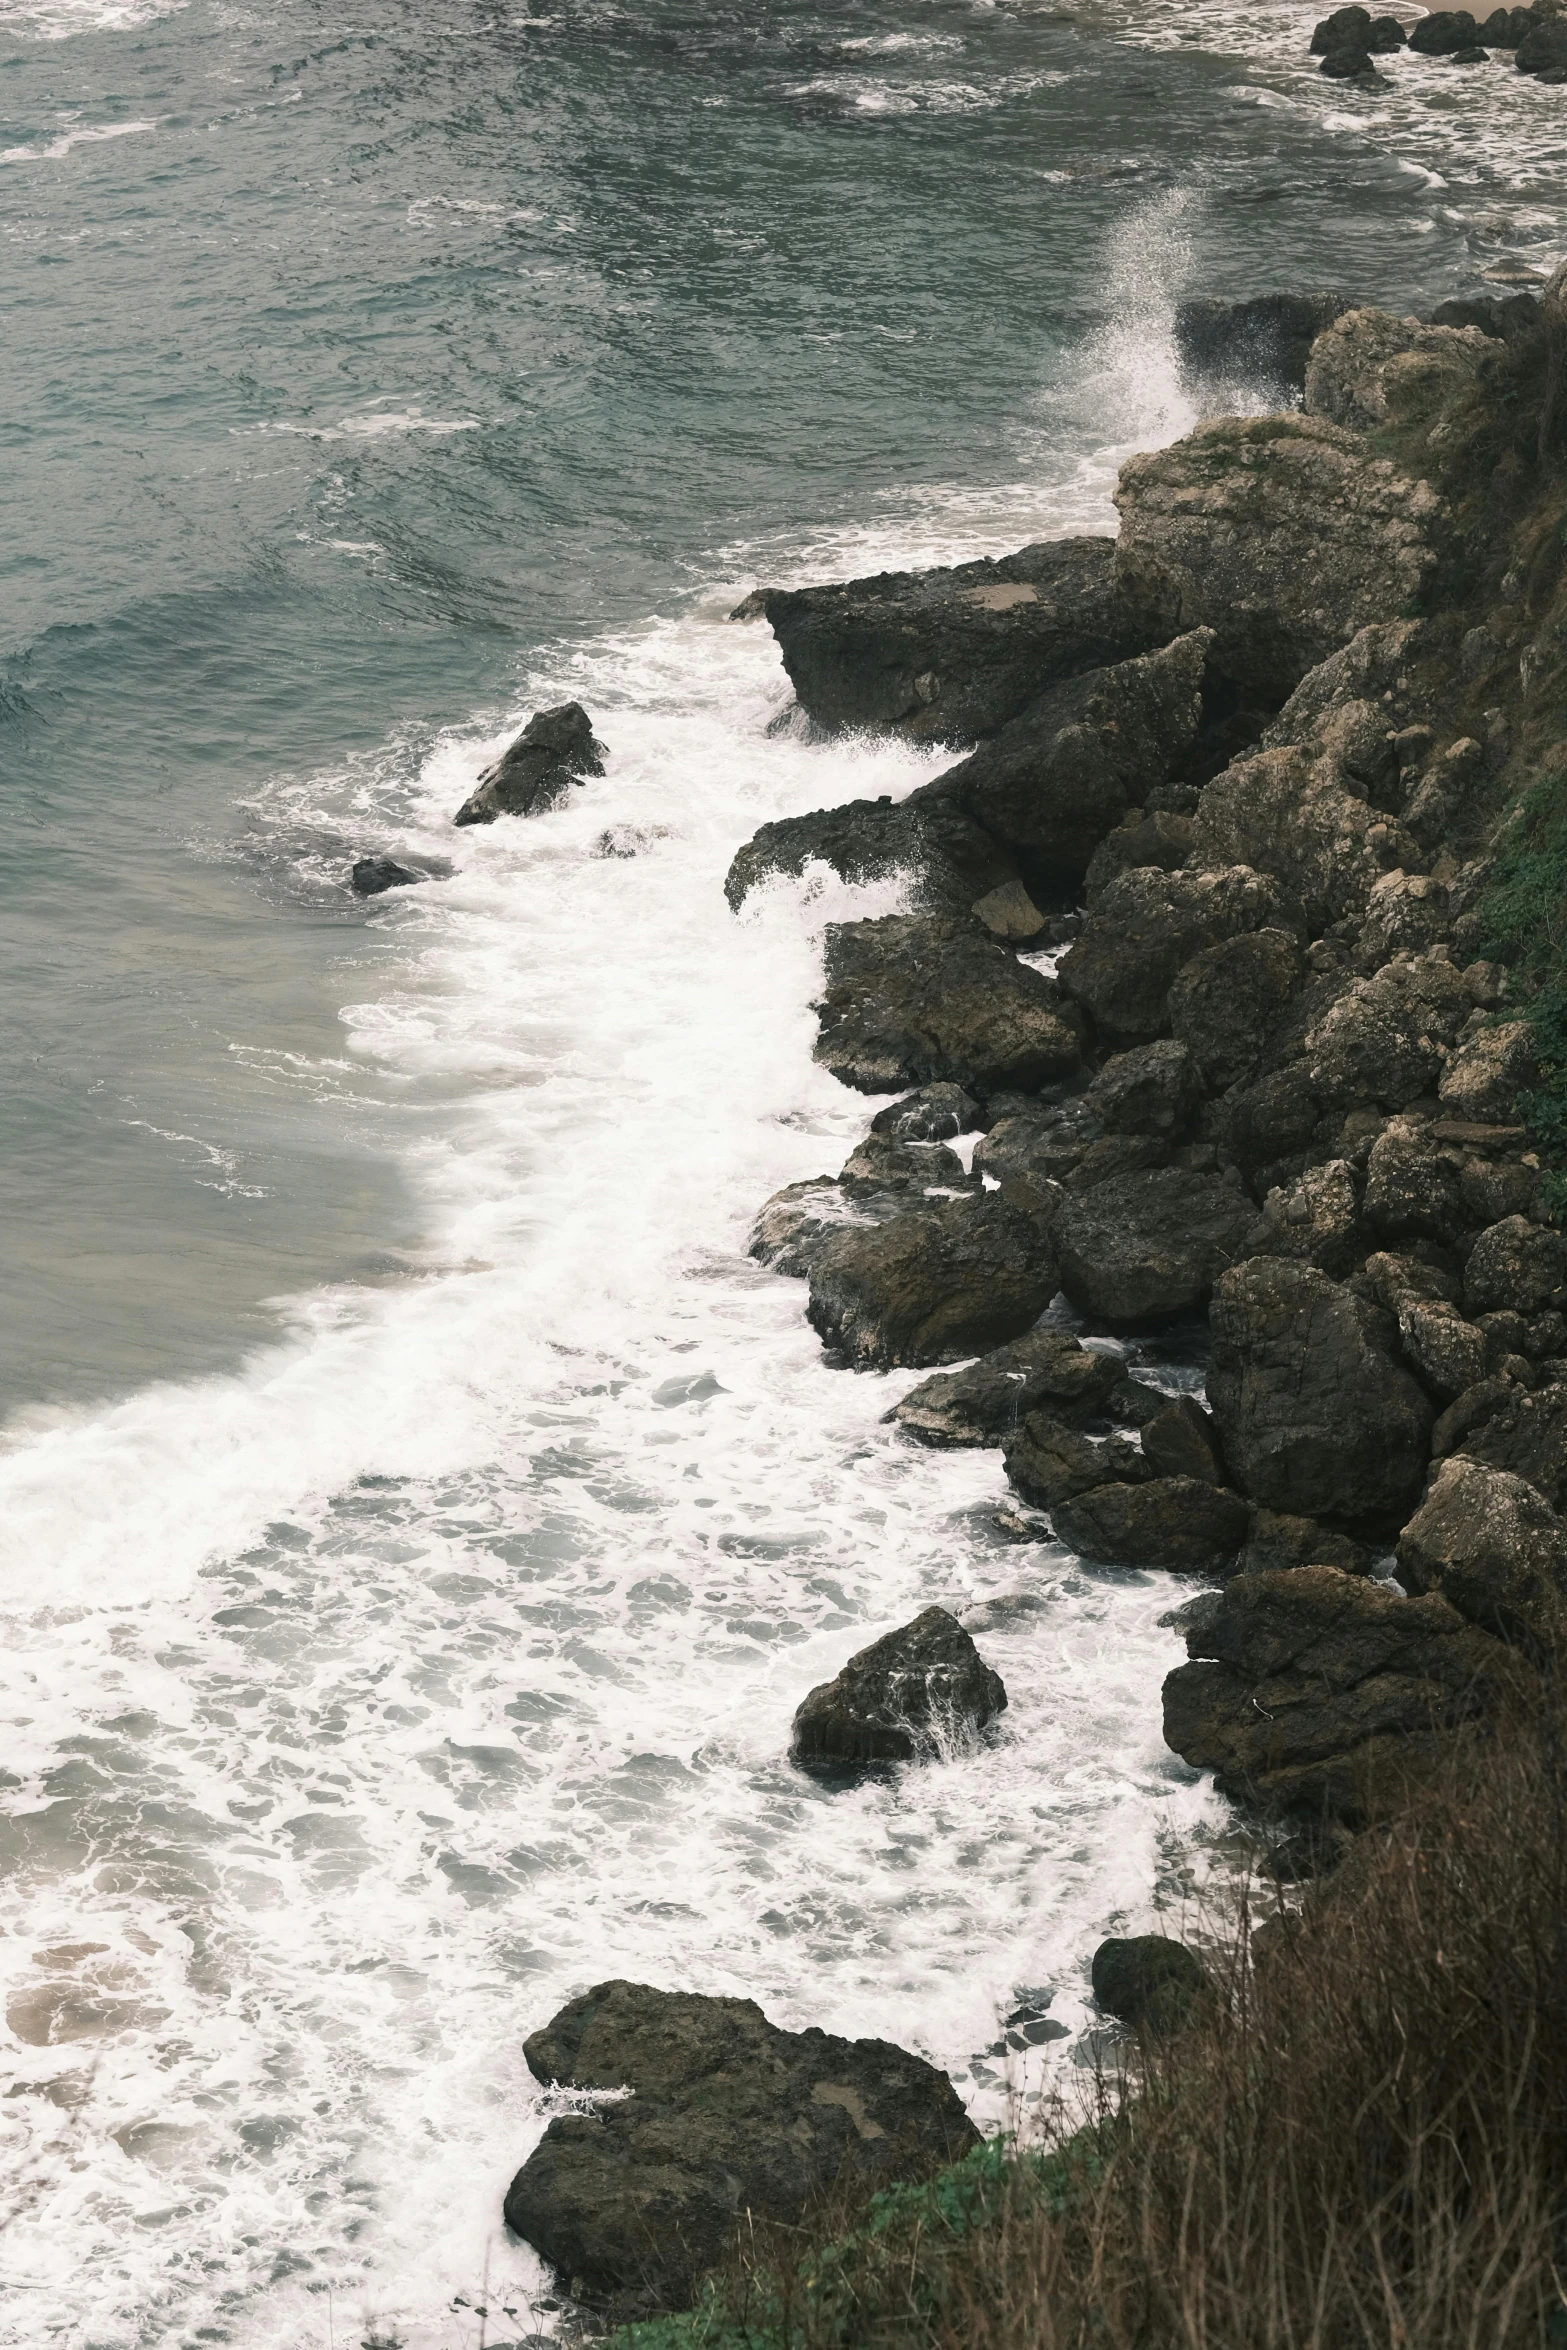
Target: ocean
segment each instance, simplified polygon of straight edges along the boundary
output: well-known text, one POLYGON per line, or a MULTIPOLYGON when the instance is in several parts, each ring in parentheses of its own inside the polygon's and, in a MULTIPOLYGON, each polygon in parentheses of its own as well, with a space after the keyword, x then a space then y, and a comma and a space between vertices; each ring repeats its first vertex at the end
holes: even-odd
MULTIPOLYGON (((1226 1847, 1223 1810, 1158 1735, 1179 1583, 1001 1539, 997 1455, 918 1452, 882 1423, 913 1377, 830 1371, 803 1320, 803 1290, 746 1258, 749 1219, 781 1183, 837 1169, 871 1112, 810 1062, 822 925, 897 904, 896 889, 774 888, 731 916, 722 875, 760 821, 923 781, 944 758, 897 743, 805 739, 768 630, 727 618, 751 587, 960 559, 1112 523, 1116 465, 1195 421, 1170 342, 1177 298, 1332 285, 1402 310, 1478 289, 1498 260, 1558 257, 1567 143, 1558 91, 1397 57, 1373 91, 1320 81, 1306 53, 1311 7, 984 5, 972 0, 542 0, 379 0, 358 14, 292 0, 0 0, 1 781, 4 799, 0 1694, 0 2343, 69 2350, 231 2343, 243 2350, 500 2350, 559 2323, 549 2277, 500 2227, 503 2189, 553 2111, 522 2063, 522 2039, 574 1991, 608 1975, 755 1997, 777 2022, 896 2039, 939 2062, 994 2127, 1089 2047, 1086 1957, 1103 1933, 1180 1915, 1226 1847), (784 1760, 793 1705, 858 1646, 932 1601, 960 1612, 1012 1696, 997 1741, 846 1794, 804 1782, 784 1760), (608 768, 547 819, 455 831, 450 815, 531 709, 573 697, 592 712, 608 768), (428 879, 370 902, 346 887, 359 855, 410 860, 428 879), (1061 2028, 1009 2046, 1011 2015, 1061 2028)), ((1171 1387, 1201 1378, 1195 1347, 1145 1361, 1171 1387)))

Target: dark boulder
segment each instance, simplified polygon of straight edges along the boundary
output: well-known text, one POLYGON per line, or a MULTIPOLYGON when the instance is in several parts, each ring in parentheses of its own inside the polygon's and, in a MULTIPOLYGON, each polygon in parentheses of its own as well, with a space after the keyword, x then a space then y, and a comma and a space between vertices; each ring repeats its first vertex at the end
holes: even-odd
POLYGON ((828 1243, 847 1230, 863 1231, 910 1206, 907 1197, 853 1202, 835 1178, 825 1176, 788 1185, 768 1199, 758 1213, 749 1235, 748 1254, 779 1275, 805 1279, 828 1243))
POLYGON ((1305 1041, 1311 1081, 1324 1102, 1348 1107, 1371 1102, 1393 1111, 1434 1092, 1446 1055, 1473 1009, 1458 972, 1450 962, 1435 955, 1389 962, 1368 979, 1355 980, 1310 1031, 1305 1041))
POLYGON ((1221 1278, 1214 1293, 1208 1395, 1230 1473, 1253 1500, 1278 1511, 1372 1526, 1401 1523, 1417 1494, 1425 1469, 1434 1408, 1414 1378, 1393 1356, 1394 1333, 1389 1318, 1311 1265, 1259 1258, 1237 1266, 1221 1278))
POLYGON ((1272 1187, 1265 1197, 1266 1253, 1307 1262, 1338 1278, 1350 1272, 1363 1258, 1370 1241, 1361 1214, 1359 1185, 1352 1166, 1341 1158, 1308 1168, 1286 1185, 1272 1187))
POLYGON ((859 1143, 839 1174, 839 1184, 851 1199, 861 1200, 890 1193, 948 1196, 981 1190, 980 1179, 967 1173, 958 1155, 940 1143, 909 1142, 872 1132, 859 1143))
POLYGON ((1428 14, 1416 23, 1409 37, 1411 54, 1434 57, 1445 57, 1460 49, 1475 46, 1479 31, 1474 16, 1467 10, 1440 10, 1428 14))
POLYGON ((1084 901, 1090 909, 1096 907, 1108 887, 1122 873, 1138 867, 1159 867, 1172 873, 1184 867, 1191 853, 1195 833, 1191 816, 1158 809, 1150 811, 1136 805, 1128 810, 1115 828, 1104 836, 1089 861, 1083 881, 1084 901))
POLYGON ((959 742, 990 736, 1056 680, 1142 652, 1154 640, 1132 619, 1115 583, 1112 542, 1099 537, 1037 543, 999 561, 977 561, 946 570, 884 574, 840 584, 763 592, 762 603, 799 703, 813 721, 830 728, 892 728, 917 739, 959 742))
POLYGON ((860 800, 763 825, 734 857, 724 884, 728 903, 737 911, 753 888, 778 875, 800 878, 811 864, 824 864, 844 881, 858 885, 897 875, 906 876, 920 902, 927 907, 967 913, 974 904, 1018 877, 1016 864, 996 842, 951 800, 916 795, 902 802, 860 800))
POLYGON ((1182 1395, 1168 1401, 1162 1409, 1144 1422, 1141 1429, 1143 1455, 1156 1473, 1164 1477, 1185 1477, 1220 1486, 1225 1480, 1216 1427, 1210 1414, 1191 1395, 1182 1395))
POLYGON ((1398 1244, 1424 1240, 1446 1247, 1452 1245, 1474 1227, 1465 1190, 1463 1152, 1441 1143, 1425 1118, 1393 1118, 1376 1139, 1367 1157, 1364 1202, 1367 1221, 1382 1242, 1398 1244))
POLYGON ((1370 1575, 1376 1558, 1371 1548, 1313 1519, 1259 1508, 1254 1514, 1250 1533, 1238 1563, 1240 1573, 1261 1573, 1317 1564, 1330 1566, 1348 1574, 1370 1575))
POLYGON ((1535 1224, 1522 1215, 1512 1215, 1481 1232, 1466 1260, 1464 1280, 1465 1305, 1472 1315, 1509 1309, 1528 1317, 1563 1304, 1567 1278, 1567 1243, 1559 1233, 1535 1224))
POLYGON ((962 1370, 937 1373, 913 1389, 885 1416, 911 1437, 937 1447, 1000 1444, 1030 1414, 1043 1406, 1068 1423, 1079 1424, 1101 1413, 1124 1374, 1118 1357, 1088 1349, 1064 1330, 1036 1329, 1009 1345, 993 1350, 962 1370))
POLYGON ((1431 1766, 1445 1733, 1481 1712, 1512 1684, 1515 1668, 1507 1648, 1467 1622, 1441 1595, 1405 1596, 1380 1583, 1319 1564, 1238 1576, 1186 1632, 1190 1662, 1170 1674, 1163 1687, 1166 1742, 1194 1768, 1215 1771, 1221 1793, 1276 1814, 1327 1814, 1358 1827, 1392 1815, 1431 1766))
POLYGON ((845 1231, 829 1242, 811 1266, 808 1320, 829 1349, 852 1368, 922 1367, 961 1359, 1023 1336, 1055 1295, 1059 1278, 1047 1225, 1032 1195, 1019 1186, 922 1212, 897 1216, 876 1228, 845 1231))
POLYGON ((1028 1501, 1051 1510, 1109 1482, 1141 1483, 1150 1479, 1155 1472, 1140 1450, 1126 1438, 1115 1434, 1102 1444, 1094 1443, 1052 1409, 1034 1409, 1003 1442, 1004 1463, 1009 1480, 1028 1501))
POLYGON ((950 802, 1018 857, 1030 883, 1054 892, 1080 883, 1095 848, 1132 802, 1163 782, 1193 745, 1201 719, 1203 669, 1209 636, 1199 630, 1153 653, 1056 685, 956 767, 914 796, 916 801, 950 802))
POLYGON ((453 821, 460 826, 491 823, 503 814, 533 816, 556 806, 585 778, 603 775, 603 746, 595 740, 587 713, 575 702, 536 713, 498 762, 481 774, 474 792, 458 811, 453 821))
POLYGON ((984 1663, 969 1635, 948 1611, 934 1606, 853 1656, 834 1680, 812 1689, 794 1715, 791 1758, 802 1767, 836 1771, 879 1763, 911 1761, 934 1755, 970 1740, 1006 1708, 1007 1696, 999 1676, 984 1663))
POLYGON ((1371 54, 1376 55, 1394 53, 1406 45, 1408 37, 1399 19, 1389 13, 1373 17, 1366 45, 1371 54))
POLYGON ((1399 1578, 1412 1593, 1439 1591, 1465 1618, 1502 1638, 1547 1655, 1560 1652, 1567 1637, 1567 1527, 1531 1482, 1461 1454, 1440 1464, 1423 1504, 1402 1532, 1397 1550, 1399 1578))
POLYGON ((1022 1177, 1036 1183, 1059 1183, 1071 1176, 1091 1151, 1105 1139, 1102 1124, 1082 1095, 1059 1103, 1043 1102, 1007 1112, 998 1118, 973 1153, 974 1170, 999 1182, 1022 1177))
POLYGON ((1166 1142, 1180 1139, 1200 1104, 1201 1088, 1191 1054, 1185 1045, 1171 1040, 1160 1040, 1110 1057, 1099 1070, 1082 1097, 1084 1112, 1098 1121, 1105 1134, 1154 1136, 1166 1142))
MULTIPOLYGON (((1325 55, 1336 49, 1347 47, 1366 48, 1369 44, 1372 21, 1370 10, 1362 6, 1346 5, 1335 9, 1315 26, 1310 44, 1310 55, 1325 55)), ((1323 324, 1331 323, 1331 319, 1323 319, 1323 324)))
POLYGON ((1515 61, 1518 72, 1547 76, 1567 69, 1567 22, 1559 17, 1550 17, 1536 24, 1517 44, 1515 61))
MULTIPOLYGON (((1174 324, 1176 350, 1184 373, 1199 387, 1243 388, 1274 395, 1282 408, 1303 391, 1307 358, 1313 339, 1349 305, 1342 297, 1329 293, 1264 295, 1238 301, 1204 298, 1185 299, 1176 305, 1174 324)), ((1371 23, 1368 11, 1349 9, 1334 14, 1365 19, 1359 46, 1366 47, 1371 23)), ((1319 37, 1334 20, 1330 17, 1313 38, 1313 52, 1319 52, 1319 37)), ((1330 45, 1338 48, 1346 44, 1337 38, 1330 45)))
POLYGON ((1438 1088, 1439 1098, 1449 1117, 1478 1124, 1505 1124, 1514 1116, 1518 1087, 1533 1083, 1538 1071, 1533 1028, 1525 1021, 1509 1021, 1483 1029, 1458 1046, 1444 1068, 1438 1088))
POLYGON ((880 1110, 872 1120, 871 1132, 904 1141, 946 1141, 975 1131, 985 1122, 978 1102, 961 1087, 947 1082, 925 1086, 880 1110))
POLYGON ((1239 1082, 1253 1070, 1300 980, 1303 967, 1299 946, 1290 931, 1271 927, 1228 938, 1198 952, 1179 969, 1168 991, 1168 1017, 1173 1036, 1187 1047, 1204 1087, 1217 1092, 1239 1082))
POLYGON ((1096 1561, 1187 1573, 1222 1573, 1232 1565, 1247 1536, 1250 1513, 1239 1496, 1203 1480, 1182 1476, 1164 1476, 1137 1483, 1105 1482, 1057 1506, 1051 1512, 1056 1535, 1081 1556, 1096 1561))
POLYGON ((1205 1985, 1205 1973, 1196 1955, 1180 1942, 1158 1935, 1106 1939, 1096 1948, 1091 1963, 1091 1984, 1095 2000, 1104 2011, 1132 2026, 1166 2033, 1178 2026, 1205 1985))
POLYGON ((830 2188, 872 2189, 891 2178, 919 2178, 965 2154, 980 2141, 946 2075, 887 2042, 781 2031, 751 2001, 670 1991, 619 1981, 600 1984, 571 2002, 524 2044, 529 2068, 546 2087, 633 2092, 595 2111, 558 2114, 513 2181, 505 2201, 505 2222, 557 2270, 569 2291, 623 2318, 689 2306, 703 2274, 721 2263, 750 2219, 794 2226, 830 2188))
POLYGON ((1130 1327, 1203 1305, 1220 1273, 1256 1248, 1262 1225, 1254 1206, 1238 1186, 1220 1176, 1177 1167, 1157 1167, 1120 1176, 1063 1197, 1055 1215, 1054 1230, 1062 1286, 1075 1305, 1117 1327, 1130 1327))
POLYGON ((944 1080, 981 1092, 1011 1086, 1027 1091, 1075 1067, 1081 1049, 1056 985, 970 924, 945 916, 891 916, 828 928, 816 1060, 842 1082, 868 1093, 944 1080))
MULTIPOLYGON (((1503 1391, 1458 1440, 1463 1455, 1525 1480, 1557 1511, 1567 1510, 1567 1385, 1557 1381, 1530 1392, 1521 1391, 1513 1378, 1500 1380, 1503 1391)), ((1515 1358, 1504 1358, 1515 1369, 1528 1369, 1515 1358)), ((1474 1397, 1476 1388, 1464 1392, 1474 1397)), ((1479 1382, 1480 1389, 1492 1382, 1479 1382)))
POLYGON ((1222 870, 1167 872, 1156 868, 1127 870, 1110 884, 1057 969, 1062 987, 1089 1010, 1101 1034, 1111 1043, 1127 1045, 1154 1040, 1169 1026, 1171 988, 1182 968, 1206 948, 1262 928, 1278 908, 1276 885, 1260 873, 1238 865, 1222 870))
POLYGON ((1342 47, 1332 50, 1322 58, 1319 70, 1324 77, 1337 79, 1379 79, 1369 49, 1342 47))
MULTIPOLYGON (((1540 323, 1539 297, 1529 291, 1508 296, 1452 298, 1436 306, 1431 315, 1431 324, 1458 328, 1473 327, 1497 340, 1509 342, 1528 338, 1538 331, 1540 323)), ((1492 30, 1493 18, 1481 29, 1489 47, 1517 47, 1517 41, 1500 38, 1492 30)), ((1497 11, 1497 15, 1511 18, 1521 11, 1497 11)))
POLYGON ((354 894, 363 897, 375 896, 394 888, 419 884, 427 878, 424 874, 410 869, 389 858, 365 858, 356 862, 352 869, 351 884, 354 894))

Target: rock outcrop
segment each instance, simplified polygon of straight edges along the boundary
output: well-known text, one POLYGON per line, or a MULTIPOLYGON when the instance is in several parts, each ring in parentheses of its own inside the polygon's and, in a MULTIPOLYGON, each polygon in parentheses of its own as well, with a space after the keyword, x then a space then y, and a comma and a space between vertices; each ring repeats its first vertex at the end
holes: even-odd
POLYGON ((533 816, 558 806, 583 779, 603 775, 604 747, 594 739, 590 718, 580 705, 571 703, 536 713, 497 763, 481 773, 475 790, 453 819, 460 827, 492 823, 502 814, 533 816))
POLYGON ((935 1606, 853 1655, 834 1680, 812 1689, 795 1712, 790 1757, 803 1768, 835 1772, 877 1764, 907 1762, 949 1751, 970 1741, 1007 1707, 1007 1695, 999 1676, 985 1664, 969 1635, 948 1611, 935 1606))
POLYGON ((621 2319, 687 2307, 703 2274, 722 2263, 747 2217, 792 2225, 829 2189, 851 2184, 869 2190, 891 2178, 918 2178, 968 2152, 979 2139, 946 2075, 888 2042, 839 2038, 814 2029, 793 2034, 770 2023, 755 2003, 611 1981, 574 1998, 524 2044, 529 2068, 544 2085, 580 2091, 632 2092, 595 2110, 557 2115, 512 2182, 505 2200, 505 2221, 555 2268, 570 2291, 621 2319))
POLYGON ((1416 409, 1428 413, 1469 388, 1494 347, 1491 338, 1474 327, 1425 325, 1413 317, 1400 318, 1373 308, 1353 308, 1341 314, 1313 343, 1304 379, 1305 412, 1358 432, 1371 431, 1416 409))
POLYGON ((1567 1527, 1530 1482, 1462 1455, 1441 1464, 1423 1504, 1404 1529, 1397 1552, 1400 1579, 1412 1593, 1438 1592, 1469 1621, 1545 1656, 1560 1655, 1567 1640, 1567 1527))
POLYGON ((984 935, 975 925, 943 916, 893 916, 828 927, 816 1060, 843 1083, 869 1093, 938 1081, 952 1082, 981 1095, 999 1088, 1031 1090, 1077 1066, 1081 1043, 1055 983, 984 935))
POLYGON ((1171 990, 1183 967, 1204 950, 1266 926, 1279 907, 1278 890, 1267 876, 1238 864, 1227 869, 1169 872, 1157 867, 1125 870, 1108 885, 1057 968, 1061 987, 1089 1011, 1101 1036, 1112 1046, 1153 1042, 1169 1028, 1171 990))

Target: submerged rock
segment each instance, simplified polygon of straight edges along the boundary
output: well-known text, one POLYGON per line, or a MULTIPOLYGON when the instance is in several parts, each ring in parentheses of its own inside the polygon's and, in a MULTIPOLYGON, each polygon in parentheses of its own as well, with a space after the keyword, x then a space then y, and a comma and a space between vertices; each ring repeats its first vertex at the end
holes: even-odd
POLYGON ((593 2112, 558 2115, 514 2179, 505 2200, 505 2222, 558 2271, 568 2290, 622 2319, 689 2307, 703 2274, 723 2261, 748 2218, 793 2226, 828 2190, 848 2185, 865 2192, 891 2178, 919 2178, 968 2152, 980 2140, 945 2074, 887 2042, 781 2030, 750 2000, 711 1998, 613 1980, 580 1995, 524 2044, 529 2068, 545 2086, 632 2093, 593 2112))
POLYGON ((351 886, 356 895, 366 897, 381 894, 393 888, 418 884, 426 880, 426 875, 402 866, 392 858, 361 858, 352 867, 351 886))
POLYGON ((948 1611, 931 1606, 910 1623, 886 1635, 852 1657, 833 1682, 819 1685, 803 1700, 794 1717, 790 1758, 803 1767, 836 1771, 879 1763, 913 1761, 973 1737, 1006 1708, 1007 1696, 999 1676, 984 1663, 970 1637, 948 1611))
POLYGON ((1079 537, 1034 545, 999 561, 978 561, 946 570, 882 574, 845 583, 763 593, 762 602, 800 706, 817 723, 829 728, 890 727, 919 740, 963 741, 991 735, 1055 680, 1141 652, 1153 641, 1130 615, 1115 580, 1111 540, 1079 537))
POLYGON ((1074 1068, 1081 1048, 1056 984, 968 923, 941 916, 891 916, 871 921, 829 926, 826 942, 826 992, 819 1005, 820 1033, 813 1057, 843 1083, 869 1093, 942 1080, 983 1093, 1006 1086, 1029 1090, 1074 1068))
POLYGON ((1121 1358, 1086 1348, 1066 1331, 1038 1328, 1009 1345, 994 1350, 961 1370, 936 1374, 909 1392, 886 1417, 920 1442, 942 1447, 997 1445, 1042 1405, 1068 1423, 1079 1424, 1101 1413, 1124 1376, 1121 1358))
POLYGON ((921 1367, 960 1359, 1023 1336, 1054 1296, 1059 1282, 1047 1224, 1033 1198, 1022 1199, 1020 1186, 918 1213, 900 1215, 877 1227, 843 1231, 820 1252, 811 1268, 808 1319, 826 1346, 852 1368, 921 1367))
POLYGON ((476 789, 453 818, 458 826, 493 823, 501 814, 533 816, 561 804, 575 784, 603 774, 603 746, 594 739, 590 718, 578 703, 570 703, 536 713, 499 761, 481 774, 476 789))

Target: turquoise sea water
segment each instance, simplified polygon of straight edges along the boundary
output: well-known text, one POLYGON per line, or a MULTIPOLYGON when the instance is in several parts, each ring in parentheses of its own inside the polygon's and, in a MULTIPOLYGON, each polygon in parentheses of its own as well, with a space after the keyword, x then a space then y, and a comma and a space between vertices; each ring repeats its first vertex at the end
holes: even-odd
POLYGON ((894 1385, 825 1372, 789 1285, 746 1265, 745 1224, 769 1189, 842 1160, 866 1116, 809 1064, 816 935, 837 902, 782 897, 736 925, 718 887, 732 848, 763 818, 931 773, 931 755, 767 734, 786 693, 769 641, 723 616, 754 581, 950 559, 1109 522, 1115 462, 1193 420, 1168 344, 1178 294, 1334 283, 1403 308, 1469 289, 1502 253, 1554 261, 1562 228, 1561 93, 1397 59, 1374 94, 1320 83, 1303 55, 1310 8, 1042 8, 917 0, 782 5, 272 6, 0 0, 0 637, 3 1551, 0 2146, 9 2179, 1 2341, 32 2345, 356 2343, 378 2313, 418 2349, 476 2342, 481 2279, 510 2296, 491 2347, 539 2323, 537 2266, 499 2235, 499 2196, 544 2118, 519 2042, 569 1992, 610 1971, 757 1995, 779 2018, 907 2038, 996 2111, 995 2012, 1043 1985, 1075 2028, 1091 1941, 1183 1881, 1212 1813, 1156 1737, 1171 1585, 996 1542, 997 1463, 910 1455, 879 1424, 894 1385), (873 1631, 933 1598, 964 1609, 1014 1693, 1001 1747, 830 1805, 778 1764, 792 1703, 873 1631), (582 697, 611 749, 608 775, 547 823, 456 834, 448 815, 527 709, 582 697), (422 860, 429 883, 365 906, 345 886, 366 850, 422 860))

